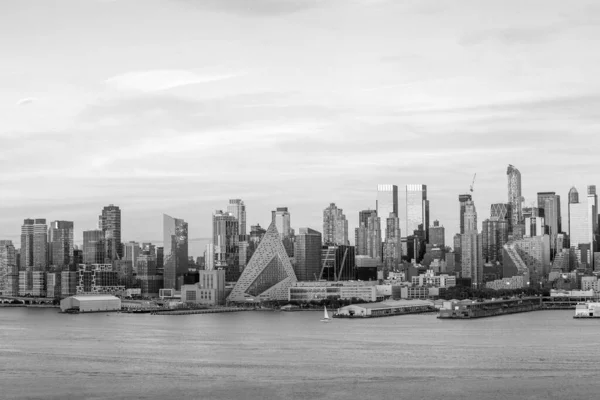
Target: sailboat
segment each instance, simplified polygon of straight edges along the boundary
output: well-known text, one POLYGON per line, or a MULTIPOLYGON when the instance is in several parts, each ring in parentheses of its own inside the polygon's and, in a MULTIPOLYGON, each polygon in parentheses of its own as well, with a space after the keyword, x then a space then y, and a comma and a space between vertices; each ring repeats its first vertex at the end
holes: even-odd
POLYGON ((330 322, 331 320, 327 312, 326 307, 324 307, 324 317, 319 321, 324 322, 330 322))

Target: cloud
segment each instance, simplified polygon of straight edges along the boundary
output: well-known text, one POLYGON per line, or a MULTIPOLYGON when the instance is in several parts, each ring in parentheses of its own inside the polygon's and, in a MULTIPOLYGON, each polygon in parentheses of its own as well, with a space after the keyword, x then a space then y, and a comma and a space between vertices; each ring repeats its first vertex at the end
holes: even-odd
POLYGON ((119 90, 127 90, 147 92, 161 91, 183 86, 219 81, 234 78, 243 74, 236 73, 213 75, 200 75, 190 71, 182 70, 150 70, 146 71, 133 71, 110 78, 105 81, 106 84, 119 90))
POLYGON ((18 106, 25 106, 30 104, 37 100, 36 98, 30 97, 28 98, 23 98, 17 101, 16 104, 18 106))
POLYGON ((257 15, 274 16, 299 12, 317 7, 325 3, 315 0, 254 0, 250 1, 246 0, 213 0, 195 1, 185 0, 186 4, 202 7, 216 11, 221 11, 236 14, 249 15, 257 15))

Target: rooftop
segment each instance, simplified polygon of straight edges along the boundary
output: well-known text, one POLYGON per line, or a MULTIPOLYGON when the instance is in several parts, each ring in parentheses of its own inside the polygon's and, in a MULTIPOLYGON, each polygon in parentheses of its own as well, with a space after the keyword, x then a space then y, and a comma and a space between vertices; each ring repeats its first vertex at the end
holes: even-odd
POLYGON ((70 297, 77 299, 78 300, 117 300, 119 299, 115 296, 111 295, 87 295, 84 294, 80 295, 76 295, 70 297))

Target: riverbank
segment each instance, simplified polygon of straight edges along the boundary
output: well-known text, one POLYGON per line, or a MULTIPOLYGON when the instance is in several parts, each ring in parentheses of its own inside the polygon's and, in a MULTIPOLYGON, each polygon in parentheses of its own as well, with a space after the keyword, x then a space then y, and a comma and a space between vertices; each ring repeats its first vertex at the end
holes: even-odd
POLYGON ((20 304, 4 303, 0 303, 0 307, 18 307, 39 308, 60 308, 60 306, 58 305, 44 304, 20 304))

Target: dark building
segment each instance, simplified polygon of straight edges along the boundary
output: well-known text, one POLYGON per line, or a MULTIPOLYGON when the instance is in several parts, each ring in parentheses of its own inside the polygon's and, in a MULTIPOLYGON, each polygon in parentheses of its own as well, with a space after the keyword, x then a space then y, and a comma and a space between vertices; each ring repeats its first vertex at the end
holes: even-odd
POLYGON ((294 271, 298 280, 301 281, 308 281, 317 280, 321 269, 321 260, 322 238, 321 233, 315 230, 308 228, 300 228, 294 244, 294 252, 295 256, 294 271))
POLYGON ((495 263, 499 262, 502 263, 503 257, 502 248, 508 241, 508 220, 493 221, 488 219, 482 222, 482 249, 484 262, 491 263, 495 263))
POLYGON ((162 275, 164 271, 164 247, 156 247, 156 264, 157 274, 158 274, 162 275))
MULTIPOLYGON (((432 227, 430 227, 429 232, 429 244, 436 245, 441 247, 445 247, 445 228, 439 225, 439 221, 435 220, 432 227)), ((462 205, 461 206, 461 212, 463 212, 462 205)), ((461 225, 465 223, 461 221, 461 225)))
POLYGON ((320 279, 324 279, 329 281, 350 280, 356 280, 355 251, 354 246, 323 246, 321 252, 321 260, 322 264, 321 268, 320 279))
POLYGON ((67 266, 73 264, 73 254, 74 244, 73 229, 74 225, 72 221, 53 221, 50 225, 48 237, 49 243, 49 263, 52 265, 56 265, 67 266))
POLYGON ((165 214, 163 216, 163 234, 164 256, 163 260, 164 268, 164 288, 177 290, 178 278, 188 272, 188 225, 184 220, 171 217, 165 214))

